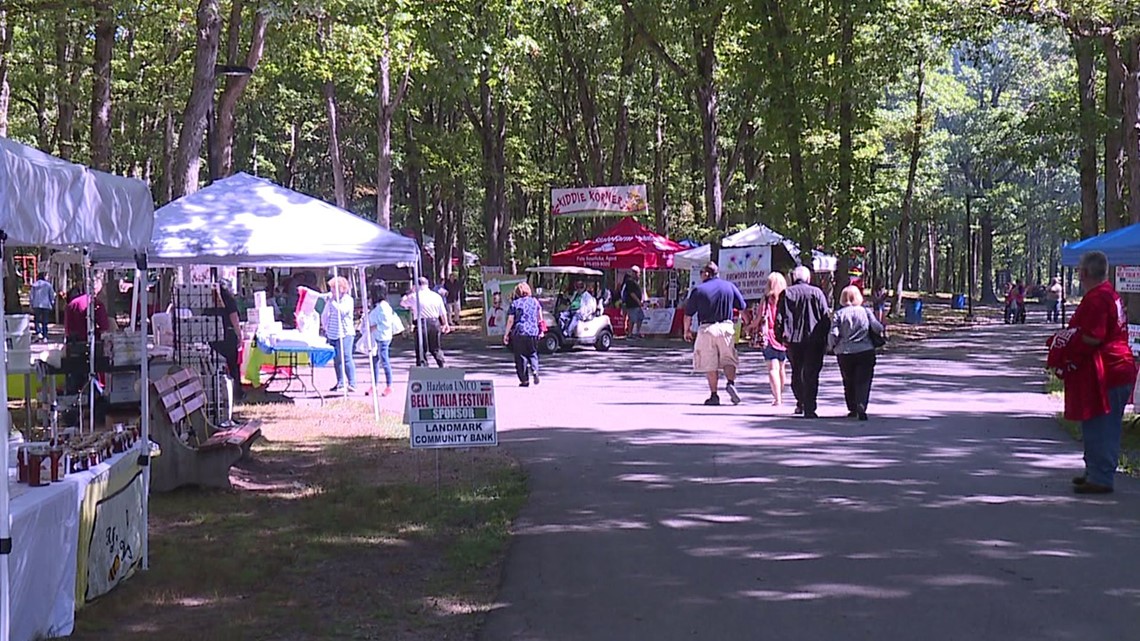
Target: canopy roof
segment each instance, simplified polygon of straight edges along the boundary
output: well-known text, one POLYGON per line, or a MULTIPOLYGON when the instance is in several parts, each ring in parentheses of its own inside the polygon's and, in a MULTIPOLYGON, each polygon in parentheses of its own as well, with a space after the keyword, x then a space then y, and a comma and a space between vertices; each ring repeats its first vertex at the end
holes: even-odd
MULTIPOLYGON (((724 237, 721 243, 721 247, 744 247, 767 246, 782 247, 794 263, 799 261, 799 249, 796 243, 762 224, 755 224, 745 229, 724 237)), ((702 266, 710 260, 711 246, 706 244, 677 254, 675 258, 675 264, 678 269, 689 269, 702 266)), ((835 272, 837 263, 836 258, 817 250, 813 250, 812 271, 817 272, 835 272)))
POLYGON ((683 246, 647 228, 632 217, 626 217, 598 237, 570 247, 552 256, 551 263, 556 266, 581 266, 602 269, 627 269, 636 266, 646 269, 673 269, 673 256, 684 250, 683 246))
POLYGON ((0 229, 7 233, 10 244, 49 247, 100 245, 131 250, 144 248, 151 235, 154 218, 153 200, 147 184, 136 179, 112 175, 59 159, 6 138, 0 138, 0 229))
POLYGON ((1114 266, 1125 266, 1140 265, 1140 223, 1138 223, 1066 245, 1062 249, 1062 265, 1073 267, 1079 266, 1081 256, 1087 251, 1101 251, 1106 255, 1110 264, 1114 266))
MULTIPOLYGON (((320 267, 324 266, 411 265, 419 261, 419 250, 414 240, 389 231, 348 211, 257 177, 239 172, 165 206, 155 212, 155 228, 147 252, 154 265, 204 265, 266 267, 320 267)), ((92 260, 97 263, 113 263, 123 260, 122 252, 92 251, 92 260)))

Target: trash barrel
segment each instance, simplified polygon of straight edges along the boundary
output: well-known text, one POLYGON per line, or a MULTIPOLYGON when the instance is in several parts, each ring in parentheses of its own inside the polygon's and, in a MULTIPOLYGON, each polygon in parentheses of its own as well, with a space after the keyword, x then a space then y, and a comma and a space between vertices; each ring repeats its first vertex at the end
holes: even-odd
POLYGON ((951 303, 951 308, 955 310, 962 310, 966 308, 966 296, 963 294, 957 294, 953 296, 951 303))
POLYGON ((921 299, 914 299, 905 301, 905 315, 904 319, 906 324, 922 324, 922 316, 923 304, 921 299))

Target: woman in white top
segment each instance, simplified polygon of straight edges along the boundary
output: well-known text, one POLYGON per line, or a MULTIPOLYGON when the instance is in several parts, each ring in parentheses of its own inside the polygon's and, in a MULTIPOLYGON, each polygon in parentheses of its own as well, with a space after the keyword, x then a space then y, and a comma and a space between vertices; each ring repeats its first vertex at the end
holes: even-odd
MULTIPOLYGON (((368 316, 369 330, 378 350, 371 356, 374 380, 379 380, 381 366, 383 369, 385 386, 381 395, 386 396, 391 395, 392 373, 390 362, 390 345, 394 335, 396 325, 400 322, 387 300, 389 294, 387 284, 382 281, 375 286, 372 296, 376 303, 368 316)), ((365 395, 372 394, 371 388, 365 395)))
POLYGON ((349 293, 349 284, 346 278, 337 276, 329 281, 329 292, 323 295, 326 302, 324 313, 326 339, 334 348, 334 359, 337 382, 332 391, 343 391, 345 386, 346 372, 348 391, 355 391, 356 381, 355 365, 353 359, 353 345, 355 337, 355 329, 353 321, 354 307, 354 299, 349 293))

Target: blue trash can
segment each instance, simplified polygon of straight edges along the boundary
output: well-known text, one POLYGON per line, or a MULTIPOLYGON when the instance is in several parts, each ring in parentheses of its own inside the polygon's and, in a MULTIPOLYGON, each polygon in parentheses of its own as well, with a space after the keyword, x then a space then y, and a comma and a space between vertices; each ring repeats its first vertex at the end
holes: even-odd
POLYGON ((908 324, 922 324, 922 315, 923 305, 922 300, 918 299, 905 301, 905 314, 904 321, 908 324))
POLYGON ((961 310, 966 309, 966 296, 962 294, 957 294, 953 296, 951 303, 951 308, 955 310, 961 310))

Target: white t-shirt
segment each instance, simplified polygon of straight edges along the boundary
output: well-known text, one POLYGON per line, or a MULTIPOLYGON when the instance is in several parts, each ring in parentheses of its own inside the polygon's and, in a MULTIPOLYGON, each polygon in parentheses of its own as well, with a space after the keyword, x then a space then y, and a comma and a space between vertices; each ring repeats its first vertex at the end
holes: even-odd
POLYGON ((418 314, 422 312, 424 319, 439 319, 447 316, 446 305, 443 298, 437 293, 428 289, 421 289, 413 298, 409 299, 409 308, 412 313, 414 319, 419 320, 418 314), (417 310, 416 298, 419 302, 417 310))

